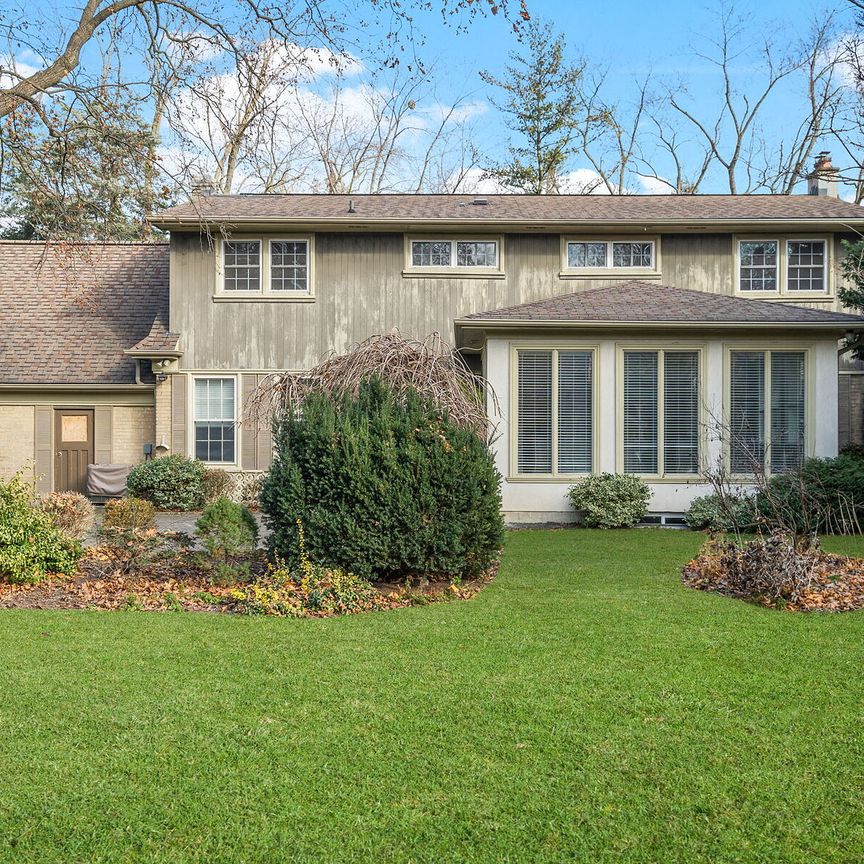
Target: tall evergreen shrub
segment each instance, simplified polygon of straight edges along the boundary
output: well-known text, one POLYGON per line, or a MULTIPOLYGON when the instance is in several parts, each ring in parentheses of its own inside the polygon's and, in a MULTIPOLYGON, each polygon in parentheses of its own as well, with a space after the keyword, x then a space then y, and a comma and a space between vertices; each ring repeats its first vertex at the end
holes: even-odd
POLYGON ((299 564, 298 519, 303 525, 306 552, 314 563, 349 571, 367 578, 391 579, 418 576, 453 579, 476 577, 493 563, 501 546, 500 479, 488 447, 475 433, 451 422, 448 417, 411 390, 397 398, 385 383, 375 379, 362 383, 357 396, 313 394, 306 398, 298 415, 282 418, 275 431, 276 455, 261 494, 261 508, 271 528, 270 551, 294 565, 299 564))

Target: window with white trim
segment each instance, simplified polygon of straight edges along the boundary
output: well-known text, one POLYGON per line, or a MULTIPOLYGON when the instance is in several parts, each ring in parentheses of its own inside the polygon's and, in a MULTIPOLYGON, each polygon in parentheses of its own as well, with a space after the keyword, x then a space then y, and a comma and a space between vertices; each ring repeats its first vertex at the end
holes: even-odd
POLYGON ((227 292, 261 291, 261 240, 238 240, 230 241, 226 240, 222 242, 223 260, 223 290, 227 292))
POLYGON ((410 267, 415 268, 446 269, 473 269, 498 270, 500 254, 498 239, 410 239, 410 267))
POLYGON ((625 473, 648 475, 696 475, 700 468, 700 429, 699 410, 700 388, 700 352, 696 350, 624 350, 623 355, 623 469, 625 473))
POLYGON ((827 262, 826 247, 826 240, 787 240, 787 290, 791 292, 799 291, 814 292, 824 292, 826 287, 826 266, 827 262))
POLYGON ((277 293, 284 292, 309 293, 309 242, 305 239, 275 239, 269 241, 270 259, 270 290, 277 293))
POLYGON ((773 474, 797 468, 804 459, 806 435, 806 351, 753 351, 730 351, 729 432, 730 467, 733 474, 752 474, 767 465, 773 474))
POLYGON ((566 241, 566 268, 574 270, 587 269, 632 269, 651 270, 655 269, 655 241, 633 240, 574 239, 566 241))
POLYGON ((594 352, 588 349, 517 350, 516 425, 516 472, 521 475, 568 475, 590 473, 593 469, 593 410, 594 352))
POLYGON ((818 239, 788 237, 776 239, 739 239, 737 243, 738 281, 737 290, 744 294, 753 293, 784 295, 826 294, 829 287, 828 273, 829 255, 828 241, 824 238, 818 239))
POLYGON ((236 414, 235 381, 232 377, 194 378, 194 403, 193 407, 194 441, 195 458, 210 463, 224 463, 233 464, 236 459, 236 414))

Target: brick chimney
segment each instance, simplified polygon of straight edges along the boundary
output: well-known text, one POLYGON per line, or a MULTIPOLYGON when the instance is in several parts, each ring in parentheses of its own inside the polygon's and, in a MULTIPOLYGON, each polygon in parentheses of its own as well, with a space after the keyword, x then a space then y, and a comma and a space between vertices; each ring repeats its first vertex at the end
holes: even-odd
POLYGON ((818 154, 812 171, 807 176, 809 195, 820 196, 838 197, 838 173, 831 160, 831 153, 824 151, 818 154))

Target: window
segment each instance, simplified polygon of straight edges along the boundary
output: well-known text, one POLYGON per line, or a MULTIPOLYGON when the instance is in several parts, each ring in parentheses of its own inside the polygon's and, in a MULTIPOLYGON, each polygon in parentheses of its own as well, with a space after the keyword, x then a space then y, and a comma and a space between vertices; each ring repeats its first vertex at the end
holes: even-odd
POLYGON ((777 291, 778 285, 777 249, 778 242, 774 240, 765 241, 741 241, 739 245, 740 265, 740 277, 739 286, 741 291, 777 291))
POLYGON ((565 268, 574 270, 585 269, 632 269, 655 270, 655 240, 645 241, 589 239, 591 240, 575 239, 566 241, 565 268))
POLYGON ((801 464, 805 454, 805 395, 806 351, 732 351, 730 357, 729 445, 731 469, 734 474, 752 474, 767 464, 773 474, 789 470, 801 464))
POLYGON ((241 241, 223 241, 223 286, 225 291, 259 291, 261 284, 261 243, 257 240, 245 240, 241 241))
POLYGON ((827 239, 780 238, 776 239, 743 239, 738 241, 738 290, 743 293, 758 292, 779 295, 824 294, 828 292, 829 248, 827 239))
POLYGON ((411 240, 409 260, 411 268, 424 268, 453 269, 457 268, 495 270, 499 270, 499 239, 443 239, 431 239, 411 240))
POLYGON ((194 382, 194 441, 195 457, 208 463, 235 463, 235 382, 233 378, 196 378, 194 382))
POLYGON ((298 292, 309 293, 308 240, 270 240, 270 289, 274 292, 298 292))
POLYGON ((564 475, 590 473, 593 469, 593 376, 594 354, 592 350, 562 350, 518 350, 517 355, 517 425, 516 459, 517 474, 564 475))
POLYGON ((824 292, 825 286, 826 244, 824 240, 812 241, 788 240, 787 245, 787 265, 788 271, 787 290, 794 291, 824 292))
POLYGON ((613 267, 631 268, 632 267, 649 268, 653 266, 653 242, 613 242, 612 246, 613 254, 613 267))
POLYGON ((698 473, 700 460, 699 400, 700 396, 699 373, 700 356, 698 350, 625 350, 623 355, 623 469, 625 473, 649 475, 690 475, 698 473))
POLYGON ((603 242, 567 242, 567 266, 573 268, 583 268, 588 267, 605 268, 607 264, 607 244, 603 242))

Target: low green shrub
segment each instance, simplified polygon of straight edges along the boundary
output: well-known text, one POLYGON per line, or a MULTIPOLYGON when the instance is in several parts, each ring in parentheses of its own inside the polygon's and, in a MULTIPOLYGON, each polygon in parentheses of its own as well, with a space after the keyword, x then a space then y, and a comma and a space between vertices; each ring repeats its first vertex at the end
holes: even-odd
POLYGON ((212 503, 222 497, 230 497, 229 494, 232 484, 231 476, 226 471, 216 468, 205 468, 202 478, 203 501, 207 504, 212 503))
POLYGON ((7 483, 0 481, 0 578, 17 583, 37 583, 50 574, 72 575, 76 570, 82 549, 76 540, 62 532, 34 498, 31 488, 16 475, 7 483))
POLYGON ((864 529, 864 461, 851 455, 842 455, 835 458, 808 458, 798 471, 771 477, 766 490, 760 491, 757 497, 757 505, 760 516, 770 525, 798 532, 859 533, 864 529))
POLYGON ((638 477, 622 474, 601 473, 585 477, 569 490, 568 495, 573 507, 581 513, 581 525, 592 528, 619 528, 630 527, 636 524, 645 516, 651 495, 648 485, 638 477))
POLYGON ((730 493, 726 495, 726 507, 721 501, 720 496, 712 494, 694 498, 683 519, 691 530, 706 530, 716 532, 746 531, 755 527, 757 516, 755 497, 742 492, 738 493, 730 493))
POLYGON ((487 571, 498 556, 503 534, 499 476, 486 443, 411 390, 397 397, 382 381, 375 379, 361 383, 357 396, 313 394, 306 398, 301 410, 283 419, 276 432, 276 456, 261 493, 261 505, 271 528, 270 554, 299 566, 298 518, 304 524, 310 559, 320 565, 370 578, 396 580, 423 575, 436 579, 473 578, 487 571))
POLYGON ((61 531, 68 536, 76 540, 80 540, 84 538, 93 526, 95 519, 94 507, 84 495, 76 492, 51 492, 42 499, 41 508, 51 519, 52 523, 61 531))
POLYGON ((135 529, 147 530, 155 527, 155 508, 151 502, 133 497, 107 501, 104 506, 103 530, 114 529, 130 530, 135 529))
POLYGON ((204 500, 204 481, 205 465, 201 462, 178 454, 161 457, 143 462, 132 468, 128 476, 127 485, 130 494, 152 502, 157 510, 175 510, 184 511, 196 509, 201 506, 204 500))
POLYGON ((196 523, 196 535, 211 557, 218 557, 224 560, 253 552, 257 544, 258 528, 255 518, 249 509, 224 497, 206 506, 201 516, 196 523))
POLYGON ((840 449, 839 454, 841 456, 847 456, 864 462, 864 444, 860 443, 855 443, 849 442, 840 449))

